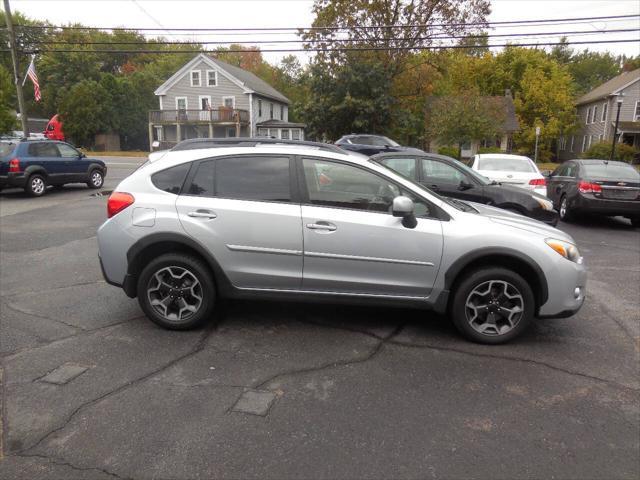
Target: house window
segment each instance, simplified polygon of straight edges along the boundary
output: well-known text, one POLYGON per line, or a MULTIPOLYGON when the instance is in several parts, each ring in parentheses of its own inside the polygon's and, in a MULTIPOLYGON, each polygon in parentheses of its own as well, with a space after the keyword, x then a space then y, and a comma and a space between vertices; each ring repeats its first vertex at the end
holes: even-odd
POLYGON ((598 108, 599 107, 595 106, 593 108, 592 114, 592 118, 591 123, 595 123, 597 118, 597 114, 598 108))
POLYGON ((635 106, 634 116, 634 120, 636 121, 640 120, 640 100, 637 100, 635 106))
POLYGON ((214 70, 207 70, 207 86, 216 86, 218 85, 217 78, 217 72, 214 70))
POLYGON ((226 96, 228 97, 223 97, 223 105, 228 108, 235 108, 235 97, 233 96, 226 96))
POLYGON ((583 135, 583 140, 582 145, 581 152, 585 152, 586 148, 587 138, 586 134, 584 137, 583 135))
POLYGON ((236 129, 234 128, 227 128, 227 137, 230 138, 236 137, 236 129))
POLYGON ((211 104, 211 97, 209 96, 201 96, 199 97, 200 103, 200 109, 203 110, 210 110, 211 104))
POLYGON ((268 129, 264 128, 259 128, 258 131, 258 136, 263 137, 267 137, 268 135, 268 129))
POLYGON ((604 103, 602 107, 602 111, 601 122, 605 122, 607 119, 607 117, 608 103, 604 103))
POLYGON ((258 100, 258 116, 261 117, 262 117, 262 101, 260 100, 258 100))
POLYGON ((593 135, 589 135, 587 141, 587 150, 591 147, 593 135))
POLYGON ((295 140, 300 140, 300 130, 298 129, 292 129, 292 139, 295 140))
POLYGON ((589 124, 591 114, 591 110, 590 106, 587 110, 586 118, 585 120, 585 124, 589 124))
POLYGON ((574 141, 575 137, 573 136, 571 137, 570 146, 570 151, 573 152, 574 150, 574 141))
POLYGON ((270 103, 270 119, 274 119, 274 104, 272 103, 270 103))
POLYGON ((603 141, 603 134, 599 134, 598 137, 598 141, 601 142, 603 141))
POLYGON ((289 140, 290 138, 290 133, 289 129, 282 129, 281 132, 281 138, 284 139, 289 140))
POLYGON ((191 79, 191 86, 194 87, 199 87, 201 84, 200 80, 200 76, 201 72, 199 70, 198 70, 191 71, 190 77, 191 79))
POLYGON ((185 110, 188 108, 187 97, 176 97, 175 99, 176 105, 176 109, 179 110, 185 110))
POLYGON ((280 120, 284 120, 284 107, 282 104, 280 107, 280 120))
POLYGON ((269 129, 269 136, 275 138, 279 138, 278 133, 278 129, 269 129))

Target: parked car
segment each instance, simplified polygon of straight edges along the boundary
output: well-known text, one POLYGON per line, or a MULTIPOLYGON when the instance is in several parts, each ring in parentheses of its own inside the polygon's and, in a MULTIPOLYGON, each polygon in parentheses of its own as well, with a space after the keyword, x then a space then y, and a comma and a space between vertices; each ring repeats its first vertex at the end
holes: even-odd
POLYGON ((66 141, 65 135, 63 129, 63 124, 61 119, 59 115, 55 114, 49 121, 43 133, 46 138, 53 140, 66 141))
POLYGON ((221 297, 322 300, 419 307, 450 315, 457 328, 469 339, 484 343, 500 343, 518 336, 537 317, 566 317, 582 307, 585 296, 586 270, 574 240, 563 231, 500 209, 445 199, 364 156, 323 150, 308 146, 270 145, 173 151, 149 161, 121 182, 107 200, 108 219, 98 230, 99 259, 105 279, 137 299, 148 318, 162 327, 179 330, 192 328, 208 320, 221 297))
POLYGON ((547 196, 546 180, 533 160, 525 156, 506 154, 492 154, 478 154, 474 156, 471 164, 471 168, 489 179, 500 183, 504 185, 511 185, 534 191, 540 195, 547 196))
POLYGON ((369 156, 384 152, 411 151, 422 152, 420 150, 409 147, 404 147, 387 137, 379 135, 360 134, 345 135, 334 143, 343 149, 360 153, 369 156))
POLYGON ((374 155, 372 159, 437 193, 449 197, 494 206, 541 221, 553 226, 558 223, 558 215, 549 199, 537 193, 509 185, 503 185, 495 181, 491 181, 457 160, 443 155, 422 152, 420 153, 389 153, 374 155))
POLYGON ((623 162, 594 159, 569 160, 557 168, 548 178, 548 196, 559 210, 560 218, 564 221, 570 221, 576 214, 587 213, 609 216, 624 216, 630 219, 635 228, 640 228, 640 173, 632 166, 623 162))
POLYGON ((87 158, 85 154, 77 150, 67 143, 48 140, 24 140, 20 141, 0 141, 0 189, 15 187, 22 188, 32 196, 40 196, 44 194, 48 185, 59 186, 71 183, 85 183, 91 188, 101 188, 107 173, 107 168, 104 162, 100 160, 87 158))

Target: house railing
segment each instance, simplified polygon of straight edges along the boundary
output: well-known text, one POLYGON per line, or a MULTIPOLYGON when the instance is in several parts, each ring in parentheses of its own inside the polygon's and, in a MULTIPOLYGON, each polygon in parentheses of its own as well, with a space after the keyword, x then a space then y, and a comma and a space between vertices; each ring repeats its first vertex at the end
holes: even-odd
POLYGON ((188 123, 249 123, 249 112, 245 110, 222 107, 204 110, 149 110, 149 124, 155 124, 188 123))

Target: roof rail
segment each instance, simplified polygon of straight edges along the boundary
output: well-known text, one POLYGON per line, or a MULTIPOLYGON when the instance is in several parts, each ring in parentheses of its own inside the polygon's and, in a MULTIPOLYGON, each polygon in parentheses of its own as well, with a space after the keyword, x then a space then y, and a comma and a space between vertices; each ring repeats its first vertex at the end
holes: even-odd
POLYGON ((295 140, 287 140, 264 137, 235 137, 233 138, 199 138, 183 140, 173 147, 170 151, 178 151, 198 149, 234 147, 252 147, 268 145, 279 145, 308 147, 314 147, 321 150, 344 154, 347 152, 336 145, 326 143, 295 140))

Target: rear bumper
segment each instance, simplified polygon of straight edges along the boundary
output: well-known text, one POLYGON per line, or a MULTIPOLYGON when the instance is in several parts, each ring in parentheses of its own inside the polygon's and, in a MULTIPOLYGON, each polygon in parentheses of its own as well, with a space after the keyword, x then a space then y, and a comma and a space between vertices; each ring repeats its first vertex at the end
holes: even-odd
POLYGON ((629 201, 621 200, 614 200, 597 198, 590 194, 586 195, 578 194, 573 200, 569 202, 569 205, 574 211, 586 213, 592 213, 610 216, 621 216, 640 217, 640 200, 633 200, 629 201))
POLYGON ((26 178, 23 172, 18 173, 9 173, 5 175, 0 176, 0 188, 24 188, 26 182, 26 178))

